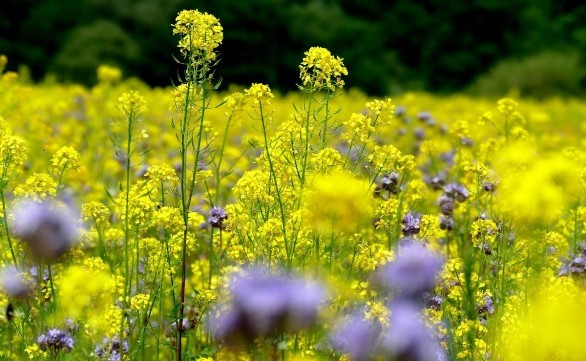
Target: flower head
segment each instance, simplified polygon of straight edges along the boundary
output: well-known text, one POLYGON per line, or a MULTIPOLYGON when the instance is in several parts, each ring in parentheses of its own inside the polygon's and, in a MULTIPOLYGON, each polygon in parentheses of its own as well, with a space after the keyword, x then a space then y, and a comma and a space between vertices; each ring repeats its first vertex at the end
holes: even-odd
POLYGON ((214 322, 213 333, 217 338, 232 342, 242 339, 246 341, 251 341, 258 337, 275 335, 281 332, 289 331, 294 332, 309 326, 314 322, 317 316, 317 309, 324 297, 325 293, 322 287, 316 283, 289 277, 283 274, 273 275, 259 269, 254 269, 248 272, 236 276, 231 279, 232 289, 231 288, 232 301, 225 312, 214 322))
POLYGON ((3 269, 0 273, 0 282, 5 293, 8 295, 19 298, 29 296, 32 292, 33 283, 32 280, 26 278, 25 274, 13 266, 8 267, 3 269))
POLYGON ((345 84, 341 76, 349 74, 343 63, 343 59, 332 55, 329 50, 319 47, 313 47, 304 53, 305 55, 300 66, 300 78, 304 86, 317 90, 327 88, 333 91, 337 88, 342 88, 345 84))
POLYGON ((173 34, 179 34, 181 38, 178 45, 183 55, 186 56, 190 54, 206 62, 213 61, 216 57, 215 49, 223 42, 223 29, 218 19, 211 14, 199 12, 198 10, 183 10, 177 15, 175 24, 173 24, 173 34))
POLYGON ((37 343, 40 349, 44 351, 51 351, 52 355, 57 355, 62 349, 66 352, 70 352, 73 348, 74 342, 73 338, 66 332, 62 330, 58 329, 50 329, 44 334, 40 335, 37 339, 37 343))
POLYGON ((416 300, 422 297, 424 293, 431 290, 435 285, 437 276, 441 270, 443 263, 441 257, 421 244, 411 241, 403 244, 400 249, 398 256, 391 262, 383 266, 378 272, 375 277, 376 282, 384 288, 396 291, 398 297, 416 300))
POLYGON ((213 207, 210 211, 208 219, 208 221, 211 227, 216 228, 222 228, 224 222, 228 217, 228 215, 225 210, 219 207, 213 207))
POLYGON ((403 225, 402 229, 404 236, 409 237, 419 233, 420 229, 421 214, 416 213, 412 212, 408 212, 404 217, 402 221, 403 225))
POLYGON ((29 247, 34 257, 43 260, 52 260, 57 258, 63 254, 73 245, 77 238, 78 234, 77 218, 75 217, 70 209, 57 205, 51 202, 45 202, 39 203, 28 201, 24 201, 18 205, 14 213, 13 231, 15 235, 26 243, 29 247))

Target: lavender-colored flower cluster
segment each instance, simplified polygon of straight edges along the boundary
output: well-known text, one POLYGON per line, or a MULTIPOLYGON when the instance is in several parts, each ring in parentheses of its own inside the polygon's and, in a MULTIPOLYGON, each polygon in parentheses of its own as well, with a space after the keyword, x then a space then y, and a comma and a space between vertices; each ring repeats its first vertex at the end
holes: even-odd
POLYGON ((272 275, 260 269, 253 269, 230 279, 232 301, 217 310, 221 310, 220 316, 213 320, 211 324, 212 331, 216 338, 229 343, 234 343, 240 341, 250 342, 259 337, 271 337, 283 332, 294 332, 310 326, 315 322, 319 305, 325 297, 325 291, 319 284, 301 279, 291 277, 284 274, 272 275))
POLYGON ((65 331, 58 329, 50 329, 44 334, 40 335, 37 339, 37 343, 39 347, 42 351, 50 351, 53 355, 57 355, 60 351, 69 352, 73 349, 74 345, 74 341, 72 337, 65 331))
POLYGON ((558 276, 563 276, 580 275, 586 273, 586 242, 580 242, 577 246, 577 251, 575 255, 569 259, 563 260, 562 264, 558 273, 558 276))
POLYGON ((222 228, 223 226, 224 221, 228 218, 228 214, 225 211, 225 210, 219 207, 214 207, 210 210, 209 214, 208 221, 211 227, 214 228, 222 228))
POLYGON ((443 263, 440 257, 422 245, 412 240, 405 240, 401 246, 398 256, 394 261, 379 269, 374 279, 374 283, 386 290, 391 290, 395 291, 395 298, 388 304, 390 316, 388 325, 383 325, 377 320, 368 320, 363 317, 364 313, 355 313, 351 315, 335 329, 331 338, 332 347, 339 352, 348 354, 356 361, 366 361, 374 359, 430 361, 447 360, 447 357, 434 333, 421 320, 421 311, 425 304, 431 301, 441 306, 441 297, 433 296, 429 293, 434 287, 436 278, 441 269, 443 263))
POLYGON ((128 343, 125 341, 120 342, 119 336, 115 336, 111 338, 104 338, 101 344, 96 346, 94 352, 97 357, 111 361, 117 361, 121 359, 121 354, 128 354, 129 348, 128 343))
POLYGON ((421 214, 413 212, 408 212, 404 217, 402 223, 403 224, 402 231, 405 237, 409 237, 418 234, 420 230, 420 226, 421 214))
POLYGON ((20 298, 24 298, 31 295, 33 288, 33 284, 32 280, 26 279, 24 274, 17 269, 15 266, 10 266, 3 269, 0 273, 0 282, 6 294, 13 297, 20 298))
POLYGON ((375 276, 375 283, 379 285, 384 289, 393 291, 396 297, 414 300, 422 299, 423 295, 432 290, 436 282, 436 278, 443 266, 443 261, 441 257, 423 245, 414 241, 406 241, 401 247, 395 260, 387 264, 380 268, 375 276))
POLYGON ((41 203, 28 201, 19 204, 15 211, 14 216, 13 229, 14 235, 24 241, 28 245, 33 257, 39 260, 53 260, 67 252, 77 239, 78 233, 77 219, 71 210, 46 201, 41 203))

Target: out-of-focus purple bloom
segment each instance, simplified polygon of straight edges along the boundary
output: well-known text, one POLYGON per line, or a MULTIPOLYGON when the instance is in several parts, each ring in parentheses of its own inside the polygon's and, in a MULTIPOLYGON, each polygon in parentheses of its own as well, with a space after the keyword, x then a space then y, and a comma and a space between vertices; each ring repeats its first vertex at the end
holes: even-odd
POLYGON ((442 194, 438 199, 438 204, 440 208, 442 214, 446 216, 451 216, 453 213, 455 207, 454 200, 454 199, 444 194, 442 194))
POLYGON ((325 291, 320 285, 300 279, 289 277, 283 274, 277 275, 271 275, 259 269, 254 269, 243 274, 233 277, 231 281, 232 302, 227 306, 227 310, 222 312, 220 317, 212 321, 212 330, 216 338, 231 342, 242 340, 250 342, 258 337, 274 336, 281 332, 294 332, 312 325, 316 320, 318 307, 325 297, 325 291))
POLYGON ((449 231, 453 229, 454 227, 454 221, 452 217, 448 216, 440 216, 440 229, 449 231))
POLYGON ((484 303, 480 304, 478 308, 478 313, 481 315, 485 314, 486 315, 493 315, 495 311, 494 304, 492 299, 488 294, 484 299, 484 303))
POLYGON ((400 105, 395 107, 395 116, 400 117, 401 117, 406 114, 406 107, 402 105, 400 105))
POLYGON ((454 164, 455 152, 453 151, 447 151, 449 152, 444 152, 440 154, 440 159, 444 161, 448 166, 453 166, 454 164))
POLYGON ((437 361, 447 361, 447 356, 435 338, 432 331, 425 325, 421 322, 419 309, 413 304, 407 301, 393 301, 390 305, 390 324, 386 332, 382 333, 381 346, 385 352, 387 359, 398 360, 437 361))
POLYGON ((50 329, 44 334, 40 335, 37 339, 37 343, 39 347, 42 351, 50 351, 53 355, 57 355, 61 351, 69 352, 73 349, 74 341, 72 337, 66 332, 62 330, 58 329, 50 329))
POLYGON ((351 315, 337 326, 333 333, 330 341, 333 348, 338 352, 350 355, 353 361, 368 361, 378 352, 377 345, 382 328, 380 324, 364 319, 363 312, 357 312, 351 315))
POLYGON ((423 128, 416 128, 414 131, 415 138, 418 140, 422 140, 425 139, 425 132, 423 128))
POLYGON ((210 210, 209 214, 208 221, 211 227, 216 228, 222 228, 224 221, 228 218, 228 214, 225 211, 225 210, 219 207, 214 207, 210 210))
POLYGON ((0 280, 2 287, 7 295, 18 298, 25 298, 31 295, 33 288, 33 284, 32 280, 27 279, 24 273, 19 271, 16 267, 10 266, 3 269, 0 274, 0 280))
POLYGON ((32 254, 36 258, 40 260, 54 260, 69 250, 76 240, 78 235, 78 231, 77 218, 70 209, 64 207, 60 207, 50 202, 46 202, 38 203, 30 201, 26 201, 18 205, 14 213, 13 231, 15 236, 27 243, 32 254))
POLYGON ((101 344, 97 345, 94 350, 94 354, 100 358, 105 359, 109 361, 116 361, 120 360, 122 354, 128 354, 129 348, 128 343, 125 341, 120 342, 119 338, 117 335, 111 338, 104 338, 101 344))
POLYGON ((403 299, 410 299, 416 301, 420 301, 425 292, 431 291, 435 285, 437 276, 441 270, 444 262, 440 256, 423 245, 415 242, 411 242, 402 245, 396 258, 391 262, 381 267, 375 275, 375 282, 383 288, 395 291, 397 297, 403 299))
POLYGON ((446 176, 444 172, 440 172, 435 176, 426 175, 424 178, 424 181, 428 186, 434 190, 442 190, 444 186, 446 183, 446 176))
POLYGON ((432 118, 432 116, 430 112, 426 111, 422 111, 417 114, 417 116, 418 120, 422 121, 426 121, 432 118))
POLYGON ((471 138, 467 137, 462 137, 460 138, 460 142, 463 146, 467 146, 469 147, 473 146, 474 142, 471 138))
POLYGON ((451 184, 447 184, 444 188, 444 193, 445 195, 454 199, 460 202, 464 202, 468 198, 469 194, 468 190, 462 185, 454 183, 449 183, 451 184))
POLYGON ((404 217, 402 223, 403 224, 402 231, 405 237, 409 237, 419 233, 420 229, 420 225, 421 215, 417 213, 413 212, 408 212, 404 217))
POLYGON ((586 242, 580 242, 577 246, 577 252, 569 259, 564 259, 557 276, 565 276, 578 275, 582 274, 586 272, 586 242))

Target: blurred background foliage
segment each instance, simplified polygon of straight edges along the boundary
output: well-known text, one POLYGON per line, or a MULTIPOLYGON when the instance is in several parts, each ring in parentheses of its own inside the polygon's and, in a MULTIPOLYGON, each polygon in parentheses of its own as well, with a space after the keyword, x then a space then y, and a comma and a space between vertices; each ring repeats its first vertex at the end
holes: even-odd
POLYGON ((126 76, 135 76, 154 86, 168 85, 175 79, 179 68, 171 56, 178 53, 170 25, 179 9, 195 8, 215 14, 224 26, 225 38, 217 74, 223 78, 224 85, 263 82, 283 91, 294 90, 298 81, 298 65, 305 50, 312 46, 324 46, 344 59, 350 73, 346 83, 374 95, 399 93, 408 90, 427 90, 440 93, 463 91, 484 95, 502 95, 514 89, 524 96, 581 95, 585 91, 586 3, 567 0, 394 0, 248 0, 244 1, 224 0, 193 1, 181 0, 3 0, 0 6, 0 52, 10 57, 9 70, 25 65, 22 71, 36 81, 48 77, 66 82, 95 83, 95 68, 102 63, 120 67, 126 76))

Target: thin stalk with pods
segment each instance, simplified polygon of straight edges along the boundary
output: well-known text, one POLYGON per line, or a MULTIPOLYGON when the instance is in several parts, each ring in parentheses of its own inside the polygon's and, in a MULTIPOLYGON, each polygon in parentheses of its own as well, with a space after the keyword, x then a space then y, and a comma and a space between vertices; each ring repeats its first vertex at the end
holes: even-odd
POLYGON ((0 197, 2 209, 2 214, 3 226, 13 262, 15 267, 18 267, 18 265, 11 238, 10 233, 8 226, 8 219, 6 203, 4 192, 8 182, 7 177, 7 173, 11 163, 11 157, 9 154, 4 160, 3 164, 2 175, 0 178, 0 197))
POLYGON ((182 14, 178 16, 175 32, 185 35, 183 39, 187 45, 181 49, 187 61, 181 64, 185 65, 185 80, 174 91, 177 95, 174 99, 180 99, 181 104, 175 104, 177 111, 181 113, 181 119, 177 124, 172 120, 172 127, 177 133, 177 138, 180 144, 181 169, 180 186, 181 209, 183 222, 181 257, 181 281, 180 298, 176 316, 177 331, 176 342, 176 359, 180 361, 183 357, 182 341, 183 327, 182 321, 185 310, 185 299, 187 264, 187 245, 189 222, 189 215, 196 186, 196 178, 202 153, 209 145, 204 143, 204 134, 206 110, 211 109, 210 105, 212 93, 208 87, 216 89, 219 84, 211 86, 214 73, 212 69, 218 62, 213 62, 214 56, 213 47, 194 48, 194 40, 201 40, 203 44, 207 44, 214 36, 214 29, 198 29, 198 17, 203 15, 196 11, 183 14, 193 19, 179 27, 179 20, 182 14), (202 39, 193 39, 200 30, 203 34, 202 39), (188 164, 190 156, 193 163, 188 164))
MULTIPOLYGON (((119 109, 126 117, 126 122, 121 124, 125 132, 125 136, 123 144, 116 136, 111 137, 118 153, 122 147, 125 157, 125 165, 124 214, 124 258, 125 282, 123 302, 123 310, 128 309, 128 303, 134 270, 131 271, 130 258, 131 225, 130 222, 130 190, 132 162, 132 156, 137 154, 136 149, 133 145, 135 141, 134 134, 141 115, 146 109, 146 100, 134 90, 124 94, 119 98, 120 104, 119 109)), ((122 322, 120 328, 119 334, 120 340, 124 340, 124 322, 122 322)), ((128 334, 128 338, 132 339, 132 334, 128 334)), ((121 359, 125 356, 121 352, 121 359)), ((138 256, 138 248, 136 251, 138 256)))

